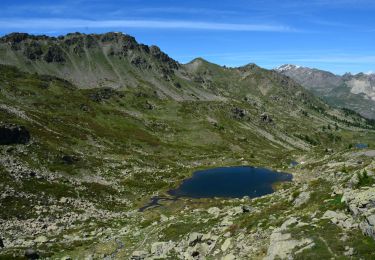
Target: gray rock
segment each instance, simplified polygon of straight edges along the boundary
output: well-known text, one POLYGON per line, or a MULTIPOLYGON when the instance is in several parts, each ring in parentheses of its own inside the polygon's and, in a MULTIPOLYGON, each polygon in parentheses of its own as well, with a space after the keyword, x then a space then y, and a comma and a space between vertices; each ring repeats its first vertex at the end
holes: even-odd
POLYGON ((342 198, 342 202, 345 202, 352 213, 356 217, 361 220, 359 227, 363 233, 375 239, 375 187, 369 187, 369 188, 357 190, 349 190, 345 192, 342 198))
POLYGON ((146 251, 134 251, 131 257, 131 260, 142 260, 146 258, 148 254, 146 251))
POLYGON ((40 235, 42 236, 38 236, 35 240, 34 238, 34 242, 39 243, 44 243, 48 241, 48 238, 46 236, 40 235))
POLYGON ((345 246, 345 250, 344 255, 346 256, 350 256, 354 255, 354 249, 348 246, 345 246))
POLYGON ((368 222, 371 226, 375 226, 375 214, 373 215, 366 216, 366 218, 368 222))
POLYGON ((304 250, 312 247, 316 244, 309 238, 303 238, 299 240, 293 239, 290 233, 286 233, 287 228, 293 224, 297 224, 298 222, 297 218, 291 217, 283 223, 280 228, 275 229, 272 233, 270 237, 270 243, 269 247, 267 251, 267 256, 263 259, 267 260, 280 259, 287 259, 291 258, 291 255, 294 249, 299 248, 300 252, 304 250))
POLYGON ((220 213, 221 212, 220 209, 217 207, 212 207, 210 208, 206 211, 210 214, 215 216, 216 218, 220 213))
POLYGON ((306 191, 303 192, 302 191, 296 199, 295 198, 294 205, 295 207, 299 207, 306 203, 307 203, 310 198, 310 192, 306 191))
POLYGON ((151 249, 151 254, 156 257, 163 258, 165 258, 174 247, 174 243, 170 241, 168 242, 156 242, 152 244, 151 249))
POLYGON ((267 256, 263 259, 267 260, 280 259, 287 259, 291 258, 291 255, 294 249, 299 248, 306 248, 304 249, 310 248, 314 246, 314 244, 312 240, 308 238, 304 238, 300 240, 296 240, 291 238, 291 234, 287 233, 283 233, 279 230, 275 230, 271 235, 270 241, 270 245, 267 251, 267 256))
POLYGON ((233 254, 229 254, 225 256, 221 259, 224 260, 235 260, 236 258, 233 254))
POLYGON ((285 230, 290 226, 294 224, 298 224, 298 219, 295 217, 291 217, 283 223, 279 229, 281 230, 285 230))
POLYGON ((4 248, 5 247, 4 244, 3 240, 0 238, 0 248, 4 248))
POLYGON ((224 252, 228 250, 231 246, 232 239, 231 238, 227 238, 224 242, 221 247, 221 250, 224 252))
POLYGON ((346 229, 350 229, 358 226, 354 221, 354 220, 352 217, 345 214, 341 212, 337 212, 329 210, 323 214, 322 219, 327 219, 331 220, 331 222, 341 227, 346 229))

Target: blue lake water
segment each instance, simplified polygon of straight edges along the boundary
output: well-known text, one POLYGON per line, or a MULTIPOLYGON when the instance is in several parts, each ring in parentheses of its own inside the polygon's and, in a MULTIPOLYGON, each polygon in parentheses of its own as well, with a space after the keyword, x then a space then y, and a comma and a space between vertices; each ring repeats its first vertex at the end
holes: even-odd
POLYGON ((290 165, 288 166, 293 167, 295 167, 299 165, 300 164, 296 161, 291 161, 290 165))
POLYGON ((291 174, 276 172, 268 169, 245 166, 239 166, 237 167, 225 167, 196 171, 191 178, 184 180, 180 186, 177 189, 171 190, 168 193, 173 196, 178 197, 203 198, 219 197, 230 198, 241 198, 245 196, 253 197, 257 197, 272 193, 274 191, 272 185, 278 182, 289 181, 293 180, 291 174))
POLYGON ((354 146, 358 149, 364 149, 368 148, 368 144, 362 143, 358 143, 354 146))

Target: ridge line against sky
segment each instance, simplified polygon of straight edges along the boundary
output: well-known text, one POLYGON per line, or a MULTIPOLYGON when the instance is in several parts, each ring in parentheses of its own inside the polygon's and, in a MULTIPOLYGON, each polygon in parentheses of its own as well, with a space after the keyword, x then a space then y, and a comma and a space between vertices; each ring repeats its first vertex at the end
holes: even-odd
POLYGON ((204 1, 196 0, 185 1, 171 0, 56 0, 52 3, 47 0, 1 0, 0 5, 0 34, 3 35, 14 31, 55 36, 77 31, 84 33, 101 33, 111 31, 119 31, 134 36, 140 42, 151 45, 157 45, 170 56, 184 64, 194 57, 202 57, 220 65, 239 66, 249 63, 255 63, 266 68, 273 68, 286 63, 297 64, 302 66, 319 68, 341 74, 348 72, 356 73, 375 70, 375 51, 373 47, 375 26, 375 0, 312 0, 308 1, 292 0, 239 0, 235 1, 223 0, 219 1, 209 0, 204 1))

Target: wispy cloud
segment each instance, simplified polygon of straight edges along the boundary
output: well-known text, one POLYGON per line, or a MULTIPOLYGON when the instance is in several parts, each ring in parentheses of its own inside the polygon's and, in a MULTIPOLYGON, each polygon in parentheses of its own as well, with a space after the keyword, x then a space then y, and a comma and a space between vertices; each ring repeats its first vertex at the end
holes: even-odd
POLYGON ((134 11, 142 12, 147 13, 171 13, 192 14, 204 14, 211 15, 209 14, 215 15, 236 14, 240 13, 238 11, 228 10, 206 9, 208 8, 191 8, 171 7, 150 7, 146 8, 142 8, 136 9, 134 11))
POLYGON ((87 28, 92 29, 106 29, 137 28, 160 29, 179 29, 202 30, 231 31, 248 31, 271 32, 296 32, 297 30, 288 26, 276 24, 253 24, 231 23, 222 23, 178 20, 95 20, 73 19, 9 19, 5 20, 0 20, 0 27, 4 30, 36 30, 34 29, 43 30, 67 30, 87 28))
POLYGON ((2 8, 1 13, 4 15, 14 15, 27 14, 31 12, 33 14, 41 14, 56 15, 60 15, 64 13, 65 12, 69 12, 71 7, 67 5, 59 4, 37 5, 29 4, 25 4, 23 5, 14 5, 6 6, 2 8))

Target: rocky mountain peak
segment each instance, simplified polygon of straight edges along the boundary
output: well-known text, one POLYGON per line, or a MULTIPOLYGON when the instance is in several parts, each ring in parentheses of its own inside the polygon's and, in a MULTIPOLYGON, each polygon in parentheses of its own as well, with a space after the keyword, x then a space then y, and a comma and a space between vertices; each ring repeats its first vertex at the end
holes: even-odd
POLYGON ((294 70, 299 69, 297 68, 301 68, 301 66, 289 64, 285 64, 283 65, 282 65, 276 68, 275 70, 279 72, 294 70))
POLYGON ((318 95, 325 98, 330 104, 344 106, 350 109, 353 109, 364 116, 371 118, 375 118, 375 114, 373 110, 375 95, 375 74, 357 73, 359 74, 346 73, 342 76, 333 74, 332 72, 317 69, 297 66, 287 64, 274 70, 289 77, 296 81, 303 86, 318 95))
POLYGON ((162 51, 156 46, 149 46, 138 43, 134 37, 120 32, 110 32, 102 34, 87 34, 76 32, 56 37, 52 37, 43 35, 39 36, 32 35, 25 33, 14 33, 6 35, 0 38, 0 50, 3 54, 0 63, 4 64, 17 66, 22 63, 21 69, 42 74, 48 74, 66 79, 81 87, 90 88, 99 86, 119 88, 128 85, 134 85, 136 81, 134 74, 147 71, 155 77, 170 81, 174 71, 180 69, 180 64, 162 51), (47 69, 48 64, 55 64, 60 67, 54 67, 47 69))

